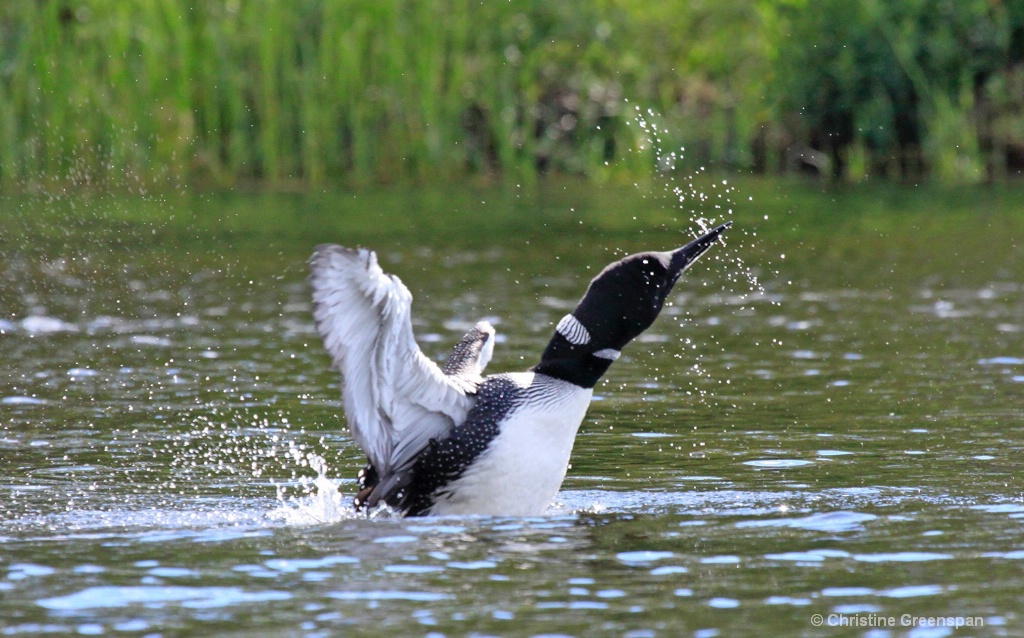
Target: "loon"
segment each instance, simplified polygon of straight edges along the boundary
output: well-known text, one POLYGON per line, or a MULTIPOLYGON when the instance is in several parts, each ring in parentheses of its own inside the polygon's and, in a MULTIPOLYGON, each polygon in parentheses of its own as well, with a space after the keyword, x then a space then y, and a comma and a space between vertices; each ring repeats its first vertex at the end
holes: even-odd
POLYGON ((351 436, 368 458, 368 464, 360 473, 355 508, 369 511, 385 505, 403 516, 485 515, 530 516, 543 514, 557 493, 566 474, 575 437, 588 409, 594 386, 628 343, 652 325, 679 276, 732 224, 728 221, 675 250, 634 254, 608 265, 593 279, 576 308, 560 320, 539 362, 528 371, 482 376, 493 351, 495 331, 487 321, 480 321, 459 341, 441 368, 423 354, 414 339, 411 321, 412 296, 397 276, 384 273, 373 250, 329 245, 318 246, 309 262, 315 324, 335 367, 341 373, 343 406, 351 436))

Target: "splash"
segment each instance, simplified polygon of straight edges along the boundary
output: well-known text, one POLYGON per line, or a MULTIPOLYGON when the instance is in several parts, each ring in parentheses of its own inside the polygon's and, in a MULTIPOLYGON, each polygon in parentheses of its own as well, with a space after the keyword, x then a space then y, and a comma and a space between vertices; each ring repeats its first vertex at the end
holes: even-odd
POLYGON ((271 512, 270 516, 289 525, 309 525, 335 522, 358 517, 358 515, 339 490, 337 483, 328 478, 329 466, 324 458, 314 453, 293 449, 288 452, 297 462, 306 464, 318 473, 314 479, 303 477, 300 482, 298 495, 292 496, 286 486, 279 486, 278 491, 279 507, 271 512))
MULTIPOLYGON (((780 305, 779 297, 767 293, 756 270, 745 261, 744 254, 750 254, 757 243, 757 231, 750 225, 735 218, 754 201, 752 196, 742 197, 736 185, 724 178, 712 178, 703 165, 688 173, 680 170, 686 149, 682 146, 672 147, 668 141, 671 136, 658 113, 633 104, 634 117, 626 123, 637 128, 638 134, 635 151, 651 155, 657 177, 654 183, 656 197, 672 202, 674 217, 679 223, 672 223, 672 229, 697 227, 703 233, 726 221, 737 222, 720 240, 721 245, 709 252, 709 258, 723 263, 726 282, 718 293, 712 293, 714 305, 733 307, 733 313, 754 313, 759 304, 780 305)), ((715 379, 704 361, 709 348, 716 347, 723 353, 727 351, 713 336, 710 341, 699 345, 686 338, 684 342, 689 380, 686 394, 705 404, 713 397, 712 389, 730 385, 730 379, 715 379)), ((715 327, 721 321, 715 316, 698 318, 691 309, 675 306, 670 302, 666 311, 677 319, 681 327, 700 322, 715 327)), ((769 263, 761 263, 758 270, 777 275, 778 271, 769 263)), ((780 341, 769 345, 781 345, 780 341)))
MULTIPOLYGON (((640 106, 634 105, 634 118, 627 124, 635 124, 641 133, 637 145, 638 150, 652 153, 656 170, 660 178, 658 183, 664 195, 676 201, 676 208, 685 215, 690 225, 696 225, 703 233, 726 221, 732 221, 737 211, 740 195, 736 186, 729 183, 729 179, 712 179, 708 177, 706 167, 700 166, 690 174, 679 174, 679 165, 684 156, 685 148, 671 149, 666 148, 664 128, 659 124, 660 116, 652 109, 643 110, 640 106)), ((751 297, 766 298, 766 292, 754 270, 744 262, 738 251, 730 248, 728 240, 740 233, 749 240, 742 245, 752 247, 755 243, 756 231, 742 226, 732 228, 721 240, 726 250, 715 250, 715 258, 729 262, 734 267, 728 270, 728 280, 734 284, 745 285, 746 289, 739 293, 743 298, 751 297)), ((747 202, 752 202, 754 198, 747 196, 747 202)))
POLYGON ((211 476, 225 475, 235 480, 269 481, 276 491, 277 506, 267 514, 271 519, 290 525, 307 525, 334 522, 358 516, 349 502, 350 497, 342 493, 337 482, 329 478, 330 468, 327 461, 315 448, 329 449, 323 437, 316 446, 300 442, 290 431, 290 420, 279 413, 273 421, 265 416, 251 415, 251 421, 233 425, 223 422, 217 423, 207 415, 195 415, 192 430, 172 439, 162 452, 171 458, 170 464, 188 479, 182 482, 198 487, 208 484, 211 476))

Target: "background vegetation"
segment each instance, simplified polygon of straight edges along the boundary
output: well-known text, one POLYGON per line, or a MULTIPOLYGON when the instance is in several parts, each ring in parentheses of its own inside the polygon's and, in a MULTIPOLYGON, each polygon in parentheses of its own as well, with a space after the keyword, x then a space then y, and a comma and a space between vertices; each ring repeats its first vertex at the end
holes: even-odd
POLYGON ((600 178, 671 168, 777 173, 803 171, 849 180, 878 176, 914 182, 926 176, 955 181, 999 180, 1020 173, 1024 161, 1024 3, 1015 0, 598 0, 587 2, 431 0, 118 0, 17 0, 0 3, 0 184, 15 189, 55 180, 69 184, 182 183, 233 185, 255 179, 276 186, 456 179, 472 173, 528 182, 547 170, 600 178))

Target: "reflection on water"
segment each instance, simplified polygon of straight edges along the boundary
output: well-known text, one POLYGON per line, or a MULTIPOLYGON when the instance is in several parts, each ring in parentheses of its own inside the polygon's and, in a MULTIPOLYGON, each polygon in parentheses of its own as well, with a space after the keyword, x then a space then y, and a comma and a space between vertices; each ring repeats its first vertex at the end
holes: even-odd
MULTIPOLYGON (((784 230, 762 226, 756 243, 743 235, 693 268, 652 330, 626 350, 597 390, 564 486, 548 516, 535 518, 369 519, 348 509, 361 457, 341 427, 337 385, 310 322, 304 262, 315 242, 364 240, 299 230, 268 240, 221 242, 178 236, 166 243, 104 238, 62 257, 59 249, 3 238, 0 397, 0 609, 5 635, 246 633, 317 636, 390 631, 396 635, 835 635, 848 629, 813 626, 812 614, 981 617, 980 635, 1019 635, 1024 503, 1016 483, 1024 368, 1019 341, 1024 322, 1019 256, 1006 242, 960 254, 955 268, 939 262, 940 247, 922 241, 894 247, 867 231, 809 229, 793 248, 784 230), (739 254, 761 272, 762 292, 729 271, 739 254)), ((414 290, 416 329, 429 356, 440 357, 468 325, 486 316, 502 334, 491 370, 522 369, 534 363, 556 322, 595 272, 618 254, 663 246, 664 229, 590 230, 567 238, 542 226, 505 232, 503 241, 480 248, 478 239, 376 235, 382 261, 414 290)), ((897 627, 879 635, 952 635, 944 628, 897 627)))
MULTIPOLYGON (((225 499, 211 512, 137 509, 99 516, 89 525, 81 515, 51 515, 32 532, 25 528, 5 540, 6 551, 20 558, 7 566, 3 587, 6 600, 21 600, 19 632, 151 631, 183 623, 212 630, 233 622, 314 633, 386 625, 401 633, 492 631, 517 633, 524 624, 537 633, 584 635, 579 626, 610 633, 740 628, 744 621, 783 631, 782 622, 808 624, 810 613, 854 613, 857 609, 897 615, 971 604, 970 584, 998 578, 997 591, 981 594, 998 607, 1000 590, 1011 599, 1020 588, 1019 551, 976 553, 956 531, 964 524, 987 529, 971 541, 995 546, 1020 532, 1003 511, 972 514, 959 499, 904 490, 870 489, 774 492, 719 491, 652 495, 566 491, 552 516, 526 519, 460 518, 401 520, 343 516, 334 522, 297 524, 283 520, 272 502, 225 499), (610 512, 590 511, 597 500, 610 512)), ((1015 625, 1016 613, 1008 601, 1001 611, 983 614, 989 629, 1015 625)))

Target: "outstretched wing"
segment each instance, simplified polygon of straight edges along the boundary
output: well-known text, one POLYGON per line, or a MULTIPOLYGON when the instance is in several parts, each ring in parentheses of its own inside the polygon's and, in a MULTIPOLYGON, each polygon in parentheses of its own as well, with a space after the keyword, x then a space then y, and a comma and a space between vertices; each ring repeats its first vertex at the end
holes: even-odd
POLYGON ((482 374, 493 353, 495 330, 488 321, 480 321, 469 331, 462 338, 453 348, 444 363, 442 371, 452 382, 461 384, 466 383, 472 384, 474 388, 482 381, 482 374))
POLYGON ((410 314, 412 295, 397 277, 383 272, 373 251, 362 248, 354 250, 334 245, 317 246, 310 262, 314 321, 335 366, 343 376, 343 403, 351 434, 379 474, 386 475, 404 469, 431 440, 444 438, 454 425, 462 422, 473 402, 477 380, 466 375, 448 376, 421 352, 414 338, 410 314))

